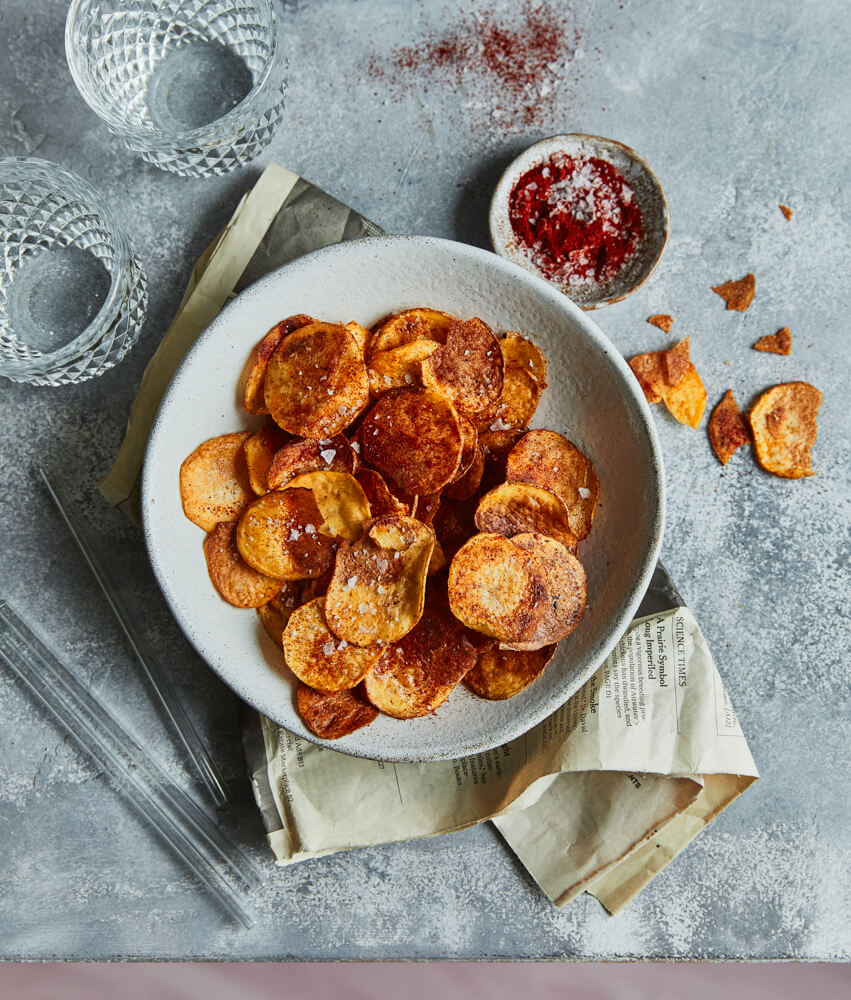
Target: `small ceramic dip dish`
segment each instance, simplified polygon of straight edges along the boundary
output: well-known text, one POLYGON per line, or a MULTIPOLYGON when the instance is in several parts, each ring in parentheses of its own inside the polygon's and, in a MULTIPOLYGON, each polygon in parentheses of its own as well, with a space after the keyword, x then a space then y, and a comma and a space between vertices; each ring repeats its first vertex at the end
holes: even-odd
POLYGON ((669 214, 662 186, 646 162, 627 146, 613 140, 583 133, 552 136, 529 147, 509 165, 498 183, 491 202, 489 222, 492 245, 497 253, 547 280, 587 311, 620 301, 640 287, 655 270, 668 240, 669 214))

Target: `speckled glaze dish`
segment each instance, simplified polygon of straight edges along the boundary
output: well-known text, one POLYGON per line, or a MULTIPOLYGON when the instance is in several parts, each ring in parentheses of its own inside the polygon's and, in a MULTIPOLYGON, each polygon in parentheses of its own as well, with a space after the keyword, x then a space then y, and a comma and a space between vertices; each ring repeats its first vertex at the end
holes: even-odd
POLYGON ((649 581, 661 545, 664 503, 661 454, 647 403, 622 357, 601 331, 580 309, 545 281, 487 251, 444 240, 422 237, 384 237, 337 244, 307 255, 260 280, 229 304, 199 339, 181 365, 161 405, 147 449, 142 486, 145 535, 152 564, 164 594, 185 634, 214 671, 244 700, 292 732, 320 743, 302 724, 294 704, 295 682, 254 612, 231 607, 218 596, 208 578, 202 546, 204 534, 182 514, 178 485, 180 463, 204 438, 259 425, 237 402, 237 383, 252 348, 271 326, 287 315, 302 312, 330 321, 356 320, 368 327, 391 311, 425 305, 465 317, 479 316, 497 330, 511 329, 533 338, 548 354, 549 382, 533 424, 562 432, 593 459, 600 481, 600 500, 593 531, 578 552, 588 574, 588 609, 577 631, 563 643, 540 679, 519 695, 502 703, 480 700, 461 685, 433 715, 407 722, 380 716, 372 725, 327 745, 341 752, 387 761, 423 761, 453 758, 483 751, 519 736, 557 709, 594 672, 628 626, 649 581))
POLYGON ((509 198, 516 183, 523 174, 560 152, 572 157, 595 157, 611 163, 624 177, 632 188, 642 216, 644 233, 632 254, 615 276, 605 283, 590 283, 573 286, 551 282, 584 310, 592 310, 624 299, 646 282, 660 261, 668 239, 669 217, 667 202, 661 184, 647 163, 629 147, 617 141, 587 134, 565 134, 550 137, 530 146, 511 163, 499 180, 490 204, 489 225, 492 245, 497 253, 533 273, 543 276, 523 248, 519 246, 509 218, 509 198))

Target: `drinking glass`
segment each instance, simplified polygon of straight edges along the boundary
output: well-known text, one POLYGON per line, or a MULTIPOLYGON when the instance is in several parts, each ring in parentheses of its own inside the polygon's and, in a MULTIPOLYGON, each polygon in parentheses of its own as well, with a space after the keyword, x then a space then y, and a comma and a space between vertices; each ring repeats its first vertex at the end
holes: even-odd
POLYGON ((2 247, 0 266, 0 374, 13 381, 44 385, 57 385, 82 381, 101 374, 118 363, 138 339, 147 309, 146 278, 130 242, 94 189, 83 179, 56 164, 36 158, 0 157, 0 239, 2 247))
POLYGON ((181 175, 200 176, 225 173, 254 158, 267 145, 283 112, 286 64, 272 0, 72 0, 66 23, 66 55, 72 76, 84 100, 131 149, 156 166, 181 175))

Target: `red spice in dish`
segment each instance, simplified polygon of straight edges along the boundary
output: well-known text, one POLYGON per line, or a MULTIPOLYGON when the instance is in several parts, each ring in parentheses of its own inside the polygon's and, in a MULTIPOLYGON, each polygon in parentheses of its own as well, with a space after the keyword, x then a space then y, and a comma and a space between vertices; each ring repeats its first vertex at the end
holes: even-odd
POLYGON ((570 286, 606 282, 612 279, 631 256, 643 234, 642 217, 631 187, 621 173, 609 162, 595 157, 573 157, 558 153, 523 174, 514 185, 509 198, 509 217, 518 245, 546 278, 570 286))

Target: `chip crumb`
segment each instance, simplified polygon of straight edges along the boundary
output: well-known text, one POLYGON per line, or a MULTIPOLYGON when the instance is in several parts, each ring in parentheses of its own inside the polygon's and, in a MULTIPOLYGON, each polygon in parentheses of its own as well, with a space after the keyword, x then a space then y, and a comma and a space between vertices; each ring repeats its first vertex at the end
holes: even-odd
POLYGON ((674 322, 674 318, 670 315, 666 314, 655 314, 647 318, 648 323, 657 327, 667 333, 669 332, 674 322))
POLYGON ((755 277, 753 273, 749 273, 742 278, 726 282, 718 286, 712 286, 712 290, 722 298, 727 303, 727 310, 733 310, 741 312, 746 312, 753 300, 755 292, 755 277))
POLYGON ((751 440, 749 429, 739 409, 732 390, 728 389, 713 411, 708 424, 708 433, 712 449, 722 465, 726 465, 732 455, 738 448, 751 440))
POLYGON ((779 204, 779 208, 781 212, 787 221, 790 221, 794 213, 792 209, 787 206, 783 204, 779 204))
POLYGON ((753 348, 758 351, 783 355, 789 355, 791 352, 791 334, 789 328, 783 327, 774 334, 761 337, 754 343, 753 348))

